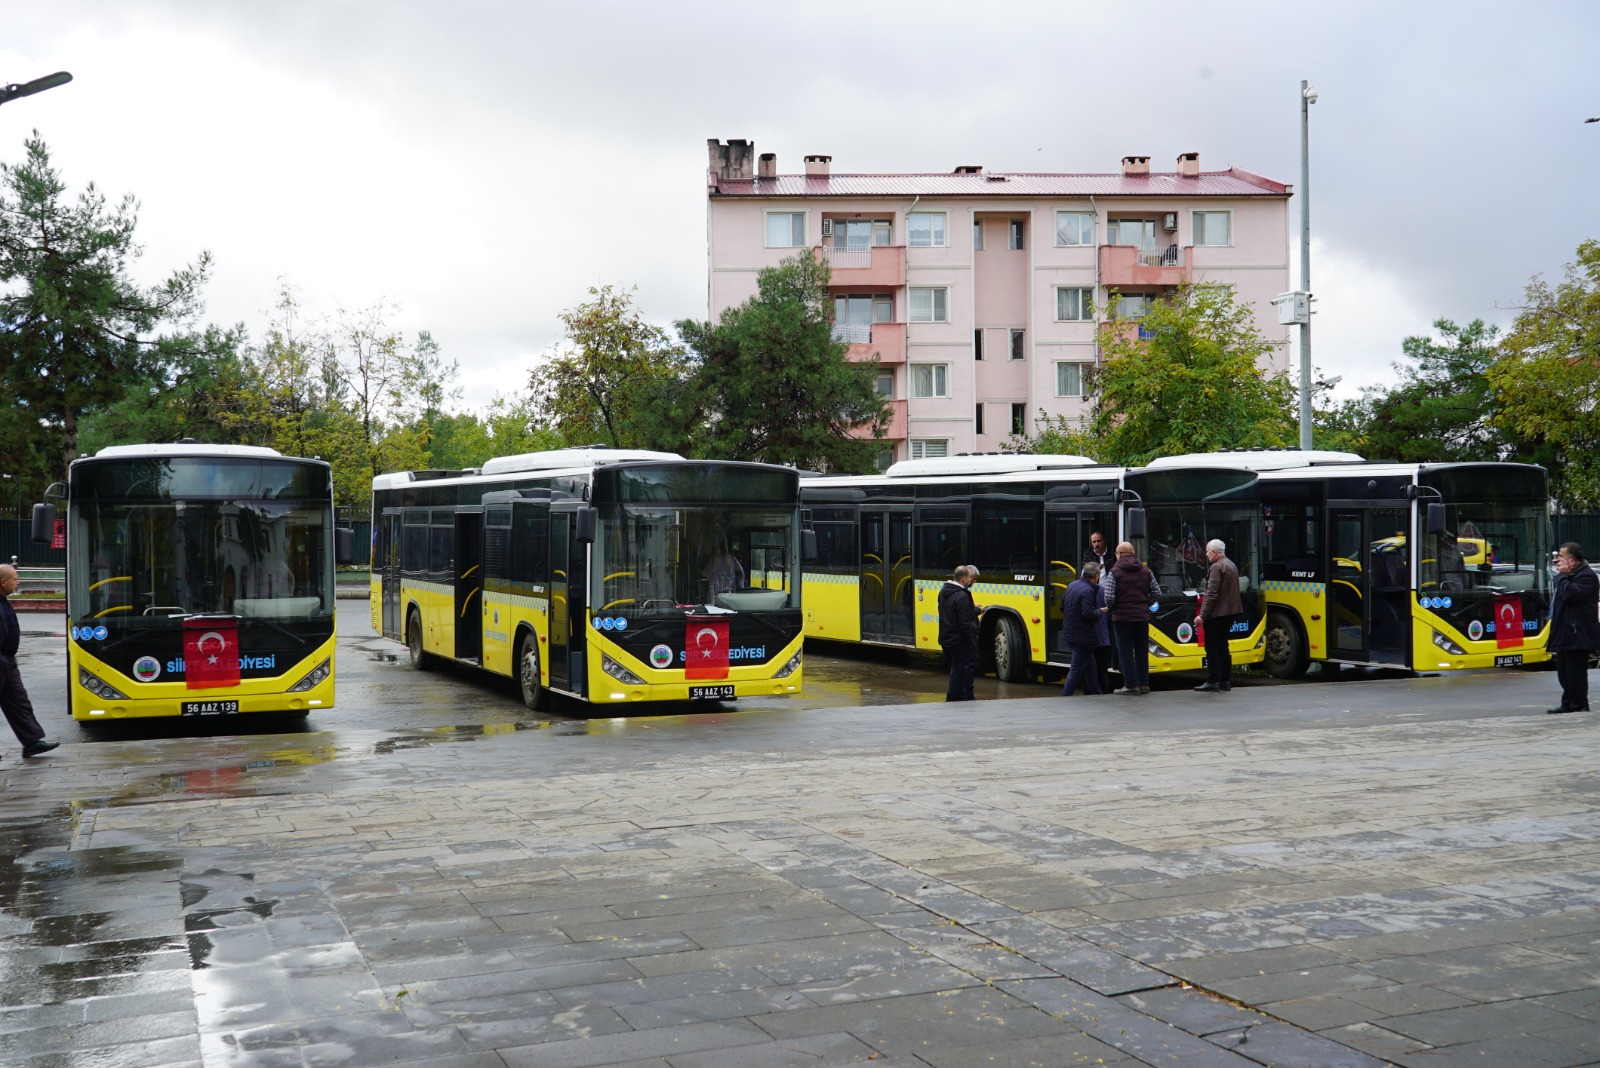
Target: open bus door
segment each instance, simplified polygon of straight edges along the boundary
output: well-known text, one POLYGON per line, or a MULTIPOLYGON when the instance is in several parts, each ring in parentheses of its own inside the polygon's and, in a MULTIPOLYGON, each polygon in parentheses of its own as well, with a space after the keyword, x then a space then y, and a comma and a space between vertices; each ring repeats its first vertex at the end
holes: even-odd
POLYGON ((1409 510, 1390 507, 1369 509, 1335 508, 1329 511, 1328 658, 1335 661, 1403 665, 1409 662, 1411 588, 1409 510))
POLYGON ((550 557, 549 672, 552 687, 585 696, 586 687, 585 654, 587 622, 588 549, 595 536, 595 509, 573 502, 569 504, 553 504, 550 513, 550 557))
POLYGON ((1077 579, 1081 560, 1089 552, 1089 535, 1095 531, 1103 532, 1107 541, 1107 564, 1114 562, 1118 533, 1115 512, 1108 510, 1064 510, 1049 508, 1045 511, 1046 581, 1046 640, 1050 661, 1060 664, 1069 663, 1072 655, 1060 638, 1062 620, 1061 601, 1068 585, 1077 579))

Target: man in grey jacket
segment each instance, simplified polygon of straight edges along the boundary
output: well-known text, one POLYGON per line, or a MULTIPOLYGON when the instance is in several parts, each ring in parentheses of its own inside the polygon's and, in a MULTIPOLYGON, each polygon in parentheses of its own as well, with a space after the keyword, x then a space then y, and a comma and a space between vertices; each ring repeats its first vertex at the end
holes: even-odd
POLYGON ((1224 541, 1213 539, 1207 543, 1206 552, 1210 564, 1205 592, 1195 622, 1196 627, 1203 626, 1208 678, 1206 683, 1193 687, 1198 692, 1217 692, 1231 690, 1231 654, 1229 642, 1234 625, 1243 619, 1244 615, 1237 566, 1226 556, 1224 541))

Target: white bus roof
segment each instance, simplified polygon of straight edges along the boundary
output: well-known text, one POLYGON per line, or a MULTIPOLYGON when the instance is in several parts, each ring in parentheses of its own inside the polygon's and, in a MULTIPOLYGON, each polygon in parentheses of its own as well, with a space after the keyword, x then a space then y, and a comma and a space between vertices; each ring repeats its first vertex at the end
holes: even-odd
POLYGON ((901 478, 946 475, 997 474, 1014 472, 1099 466, 1095 460, 1079 455, 1020 454, 994 454, 945 457, 902 461, 893 464, 883 473, 887 478, 901 478))
POLYGON ((480 473, 487 475, 526 471, 579 468, 629 461, 680 461, 684 458, 676 453, 631 449, 593 448, 570 448, 492 458, 483 464, 480 473))
POLYGON ((1160 457, 1151 461, 1147 466, 1152 469, 1190 468, 1195 467, 1231 467, 1257 471, 1267 471, 1306 467, 1316 464, 1347 463, 1363 463, 1365 458, 1353 453, 1330 450, 1241 450, 1235 451, 1184 454, 1160 457))
POLYGON ((169 456, 167 455, 278 457, 282 455, 272 448, 244 445, 189 443, 140 444, 109 446, 102 448, 93 455, 98 458, 169 456))

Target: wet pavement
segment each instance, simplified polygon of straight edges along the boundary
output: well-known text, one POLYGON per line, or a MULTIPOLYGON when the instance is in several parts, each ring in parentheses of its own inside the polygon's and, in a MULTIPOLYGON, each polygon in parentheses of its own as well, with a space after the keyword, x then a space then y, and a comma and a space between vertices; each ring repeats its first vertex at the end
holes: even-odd
POLYGON ((924 665, 875 657, 817 674, 818 701, 720 705, 676 715, 582 721, 526 713, 503 686, 464 672, 418 673, 341 611, 339 708, 307 719, 149 724, 82 733, 61 712, 60 645, 47 620, 28 622, 21 667, 49 731, 72 745, 25 762, 7 737, 0 762, 0 1063, 25 1066, 620 1065, 686 1066, 887 1063, 930 1065, 1575 1065, 1600 1063, 1600 791, 1594 715, 1546 716, 1554 676, 1533 672, 1280 686, 1252 680, 1219 697, 1176 687, 1142 698, 1061 699, 1035 685, 957 709, 925 697, 943 690, 924 665))

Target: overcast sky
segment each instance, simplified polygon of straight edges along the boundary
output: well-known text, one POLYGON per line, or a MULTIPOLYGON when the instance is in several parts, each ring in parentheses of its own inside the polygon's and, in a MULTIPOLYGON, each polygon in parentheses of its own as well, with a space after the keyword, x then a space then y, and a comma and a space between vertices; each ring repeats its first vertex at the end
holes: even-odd
POLYGON ((1505 324, 1532 274, 1557 276, 1582 239, 1600 236, 1600 125, 1582 122, 1600 114, 1600 3, 1563 2, 1136 3, 874 1, 771 3, 352 0, 52 0, 10 5, 0 37, 0 82, 21 82, 66 69, 74 82, 0 108, 0 160, 19 161, 28 131, 38 128, 69 185, 137 195, 150 281, 209 249, 216 259, 206 317, 263 333, 279 278, 294 284, 311 312, 398 301, 397 326, 429 330, 461 367, 466 407, 524 387, 529 369, 559 338, 558 313, 586 299, 589 285, 637 286, 641 311, 658 323, 706 315, 705 140, 748 137, 790 174, 808 153, 832 154, 834 172, 945 171, 973 162, 993 171, 1114 172, 1129 153, 1169 171, 1178 152, 1198 150, 1203 171, 1237 165, 1295 186, 1290 228, 1299 235, 1301 78, 1320 91, 1310 119, 1315 364, 1350 387, 1385 381, 1403 340, 1442 317, 1505 324))

